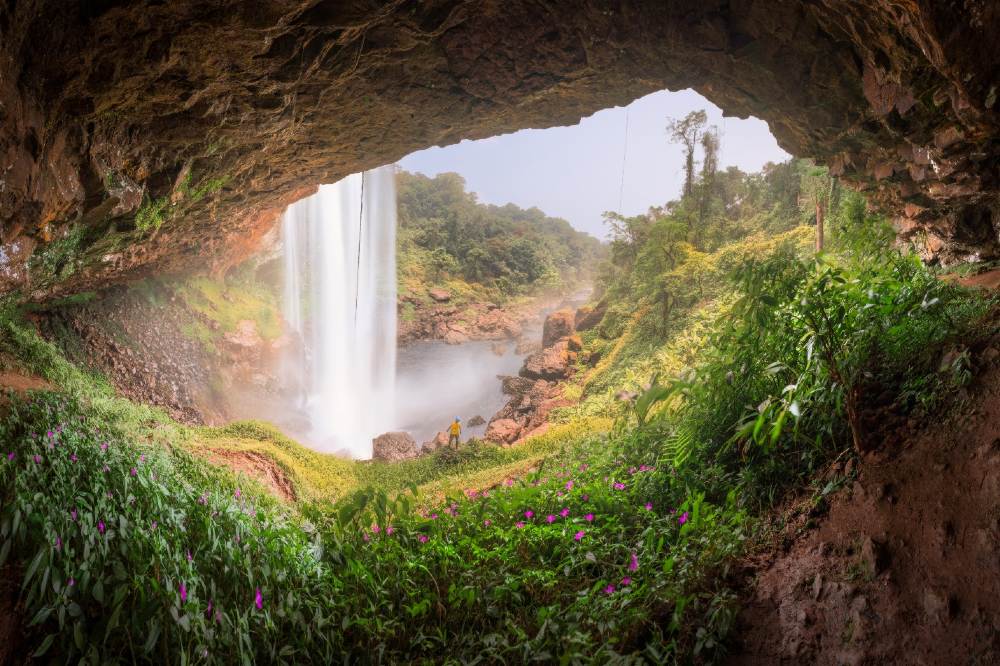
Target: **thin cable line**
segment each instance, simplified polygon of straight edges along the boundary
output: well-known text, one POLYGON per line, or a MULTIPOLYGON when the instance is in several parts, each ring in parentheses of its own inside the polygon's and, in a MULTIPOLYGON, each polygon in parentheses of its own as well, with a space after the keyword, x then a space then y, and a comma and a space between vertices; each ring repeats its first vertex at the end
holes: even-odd
POLYGON ((620 180, 619 202, 618 209, 619 214, 623 214, 622 208, 623 204, 624 179, 625 173, 627 154, 629 130, 629 108, 627 105, 625 108, 626 113, 623 152, 620 180))

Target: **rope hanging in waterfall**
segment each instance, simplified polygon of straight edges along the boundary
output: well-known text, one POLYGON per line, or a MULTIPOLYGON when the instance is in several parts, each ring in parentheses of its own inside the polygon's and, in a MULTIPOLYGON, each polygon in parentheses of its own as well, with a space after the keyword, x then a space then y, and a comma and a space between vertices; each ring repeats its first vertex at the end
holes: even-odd
POLYGON ((627 105, 624 110, 626 111, 624 137, 623 153, 620 180, 619 202, 617 212, 622 215, 624 181, 627 155, 629 128, 629 108, 627 105))
POLYGON ((354 318, 355 329, 356 328, 358 316, 359 293, 360 285, 360 265, 362 246, 363 220, 364 211, 365 171, 361 172, 361 193, 359 211, 359 225, 357 255, 355 289, 354 318))

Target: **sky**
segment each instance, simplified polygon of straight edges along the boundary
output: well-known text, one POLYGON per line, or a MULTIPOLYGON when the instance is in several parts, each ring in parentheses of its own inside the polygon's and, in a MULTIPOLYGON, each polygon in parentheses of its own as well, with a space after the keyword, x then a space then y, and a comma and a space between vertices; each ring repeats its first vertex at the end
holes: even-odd
POLYGON ((550 216, 565 218, 575 227, 603 239, 607 234, 601 213, 612 209, 633 216, 677 197, 682 187, 684 161, 681 146, 670 143, 666 128, 668 118, 679 118, 696 109, 706 109, 710 125, 717 125, 721 133, 721 167, 736 166, 745 171, 757 171, 768 162, 780 162, 790 157, 778 147, 765 122, 755 119, 723 118, 721 110, 692 89, 678 92, 661 91, 636 100, 627 107, 608 108, 581 120, 577 125, 540 130, 530 129, 476 141, 466 141, 446 147, 433 147, 410 154, 398 162, 402 168, 432 176, 445 172, 457 172, 466 179, 467 189, 476 193, 481 202, 503 205, 510 202, 525 208, 536 206, 550 216))

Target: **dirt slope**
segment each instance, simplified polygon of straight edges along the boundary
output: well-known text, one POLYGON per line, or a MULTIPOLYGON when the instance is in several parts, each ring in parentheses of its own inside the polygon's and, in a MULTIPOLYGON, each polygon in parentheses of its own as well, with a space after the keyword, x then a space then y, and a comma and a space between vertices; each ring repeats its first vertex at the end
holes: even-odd
POLYGON ((908 424, 905 438, 898 431, 886 433, 886 439, 896 441, 862 462, 855 481, 833 498, 829 511, 816 528, 791 541, 783 552, 772 553, 752 565, 748 599, 735 631, 741 644, 732 664, 1000 664, 1000 371, 995 364, 996 350, 990 346, 978 356, 987 367, 970 389, 968 403, 940 422, 923 425, 908 424))

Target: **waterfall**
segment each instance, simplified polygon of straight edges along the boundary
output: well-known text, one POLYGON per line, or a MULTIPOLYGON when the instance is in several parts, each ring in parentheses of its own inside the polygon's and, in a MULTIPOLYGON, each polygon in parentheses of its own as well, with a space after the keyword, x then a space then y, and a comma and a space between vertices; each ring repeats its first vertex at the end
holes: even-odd
POLYGON ((301 408, 309 422, 308 444, 322 451, 345 452, 356 458, 371 458, 373 437, 391 428, 395 413, 394 392, 396 361, 396 274, 395 251, 396 209, 394 165, 347 177, 334 184, 321 186, 317 193, 288 207, 284 215, 282 229, 285 274, 283 314, 287 325, 301 336, 302 348, 285 372, 291 386, 297 383, 301 408))

